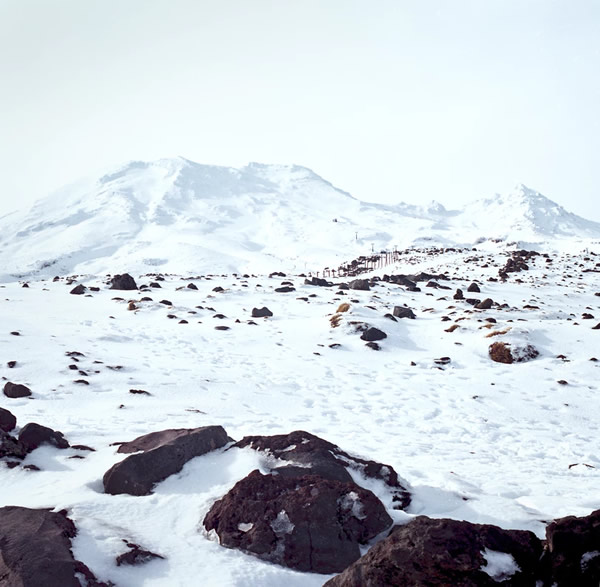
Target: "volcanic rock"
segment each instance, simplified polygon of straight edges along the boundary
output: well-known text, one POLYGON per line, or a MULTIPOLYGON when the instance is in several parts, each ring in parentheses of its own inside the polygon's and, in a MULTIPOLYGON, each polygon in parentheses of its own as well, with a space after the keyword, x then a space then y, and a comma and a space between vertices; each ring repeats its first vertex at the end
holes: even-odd
POLYGON ((31 390, 27 386, 20 384, 16 384, 11 382, 7 382, 4 386, 3 391, 4 395, 10 398, 18 398, 31 396, 32 394, 31 390))
POLYGON ((151 433, 137 438, 130 442, 124 443, 118 449, 118 453, 129 453, 144 451, 137 454, 133 454, 116 464, 104 474, 103 481, 105 492, 113 495, 125 493, 132 495, 149 495, 155 484, 180 471, 188 460, 224 446, 230 440, 222 426, 207 426, 193 429, 173 429, 151 433))
POLYGON ((138 289, 135 281, 132 276, 127 273, 123 274, 113 276, 110 282, 110 289, 117 290, 134 290, 138 289))
POLYGON ((331 480, 311 475, 288 477, 272 474, 263 476, 257 469, 239 482, 220 500, 215 503, 204 519, 203 524, 207 531, 216 530, 221 545, 246 551, 271 562, 304 572, 332 573, 341 571, 360 557, 360 545, 366 543, 393 523, 384 507, 373 493, 352 483, 331 480))
POLYGON ((447 519, 431 519, 420 515, 406 525, 394 527, 387 538, 373 546, 369 552, 339 575, 326 583, 325 587, 437 586, 494 587, 501 583, 508 585, 535 586, 538 561, 542 552, 542 544, 532 532, 517 530, 504 530, 496 526, 475 524, 447 519), (492 565, 494 559, 503 561, 506 566, 492 565))

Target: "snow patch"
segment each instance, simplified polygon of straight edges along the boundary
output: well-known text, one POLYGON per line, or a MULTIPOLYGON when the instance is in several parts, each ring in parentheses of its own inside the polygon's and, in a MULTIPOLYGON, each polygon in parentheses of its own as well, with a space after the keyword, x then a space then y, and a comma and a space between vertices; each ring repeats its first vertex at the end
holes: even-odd
POLYGON ((486 548, 482 553, 487 563, 488 564, 480 569, 495 581, 500 582, 508 579, 521 570, 511 554, 492 550, 486 548))

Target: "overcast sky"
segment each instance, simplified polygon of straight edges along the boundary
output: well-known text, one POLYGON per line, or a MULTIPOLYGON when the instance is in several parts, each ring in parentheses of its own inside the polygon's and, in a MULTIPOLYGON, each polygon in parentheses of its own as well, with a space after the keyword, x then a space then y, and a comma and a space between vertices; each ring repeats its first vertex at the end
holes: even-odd
POLYGON ((126 160, 182 156, 201 163, 241 166, 250 161, 303 164, 361 200, 421 203, 435 198, 450 207, 508 190, 519 181, 577 213, 600 222, 600 2, 593 0, 0 0, 0 213, 26 205, 63 184, 126 160))

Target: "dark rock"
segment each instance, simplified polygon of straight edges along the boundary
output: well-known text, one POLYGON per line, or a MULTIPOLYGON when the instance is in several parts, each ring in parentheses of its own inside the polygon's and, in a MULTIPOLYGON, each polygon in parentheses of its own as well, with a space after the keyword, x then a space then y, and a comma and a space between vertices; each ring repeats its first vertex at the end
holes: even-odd
POLYGON ((116 275, 110 280, 110 289, 117 290, 136 290, 137 286, 135 281, 131 275, 124 273, 126 274, 116 275))
POLYGON ((193 290, 198 290, 198 287, 193 283, 189 283, 187 286, 188 289, 193 290))
POLYGON ((9 361, 7 363, 8 368, 13 368, 17 365, 17 361, 13 360, 9 361))
POLYGON ((350 289, 353 290, 369 291, 370 287, 369 280, 365 279, 359 279, 351 281, 348 285, 350 289))
POLYGON ((462 290, 461 289, 457 289, 455 295, 454 293, 453 299, 458 300, 464 300, 464 295, 462 290))
POLYGON ((64 449, 70 447, 69 443, 64 437, 62 433, 36 423, 29 423, 24 426, 19 433, 19 441, 25 448, 28 453, 39 447, 41 444, 49 444, 60 449, 64 449))
POLYGON ((393 310, 393 316, 400 318, 404 318, 415 319, 416 317, 412 309, 405 307, 399 306, 395 306, 393 310))
POLYGON ((269 317, 273 316, 273 312, 268 309, 267 307, 262 307, 264 308, 253 308, 251 315, 253 317, 251 318, 269 317))
POLYGON ((491 359, 496 362, 510 364, 514 362, 524 362, 534 359, 539 356, 539 351, 531 345, 526 345, 522 347, 512 347, 509 343, 501 342, 496 342, 489 346, 488 352, 491 359))
POLYGON ((536 571, 543 545, 531 531, 505 530, 496 526, 475 524, 447 519, 431 519, 421 515, 406 525, 394 527, 387 538, 373 546, 369 552, 341 574, 325 583, 325 587, 437 586, 494 587, 500 583, 515 586, 534 586, 536 582, 536 571), (498 574, 494 579, 484 571, 488 564, 485 555, 487 550, 511 556, 518 568, 513 574, 498 574))
POLYGON ((218 286, 214 288, 213 287, 212 291, 218 293, 223 292, 224 290, 224 288, 220 286, 218 286))
POLYGON ((161 300, 159 303, 164 305, 171 306, 173 305, 171 301, 169 300, 163 299, 165 300, 161 300))
POLYGON ((305 285, 308 285, 324 287, 330 287, 333 285, 332 283, 327 281, 327 280, 316 277, 313 277, 309 279, 305 279, 305 285))
POLYGON ((361 334, 361 340, 369 341, 369 342, 381 340, 387 338, 387 334, 379 329, 373 327, 369 327, 361 334))
POLYGON ((478 285, 474 282, 470 284, 467 289, 467 292, 474 293, 480 293, 480 289, 478 285))
POLYGON ((265 560, 304 572, 332 573, 341 571, 360 557, 360 545, 366 543, 388 527, 392 521, 382 504, 373 493, 354 484, 305 474, 289 477, 282 475, 263 475, 258 471, 254 471, 231 489, 225 497, 215 503, 202 522, 206 530, 216 530, 221 545, 249 552, 265 560))
POLYGON ((0 407, 0 430, 5 432, 9 432, 15 428, 17 422, 16 418, 10 411, 0 407))
POLYGON ((11 382, 7 382, 4 386, 3 391, 4 395, 10 398, 18 398, 31 396, 32 394, 31 390, 27 386, 20 384, 16 384, 11 382))
POLYGON ((116 557, 116 562, 117 566, 126 565, 139 565, 144 564, 154 559, 164 559, 164 557, 162 556, 142 548, 137 544, 126 541, 124 541, 130 550, 116 557))
POLYGON ((592 328, 592 329, 596 330, 600 330, 600 323, 597 324, 597 325, 592 328))
POLYGON ((556 587, 597 587, 600 583, 600 510, 596 510, 586 517, 577 517, 571 516, 555 520, 546 527, 547 550, 543 557, 547 567, 546 585, 556 585, 556 587))
POLYGON ((230 328, 229 326, 219 325, 220 326, 215 326, 215 328, 216 330, 225 331, 229 330, 230 328))
POLYGON ((480 299, 472 298, 466 298, 465 301, 469 304, 473 306, 477 306, 481 301, 480 299))
POLYGON ((80 587, 85 584, 89 587, 109 587, 106 583, 98 582, 89 569, 82 563, 74 559, 71 548, 71 540, 76 536, 76 527, 63 511, 55 513, 44 509, 32 509, 14 506, 0 507, 0 583, 7 587, 80 587))
POLYGON ((181 429, 160 431, 141 436, 130 442, 122 444, 117 451, 121 453, 143 452, 131 455, 115 465, 104 474, 103 481, 105 492, 114 495, 124 493, 135 495, 148 495, 155 484, 180 471, 187 461, 223 446, 230 440, 222 426, 208 426, 194 429, 181 429))
POLYGON ((381 350, 381 346, 376 342, 370 341, 372 342, 368 342, 364 345, 376 351, 377 351, 381 350))
POLYGON ((484 310, 491 309, 491 308, 493 304, 493 300, 490 298, 486 298, 475 306, 476 309, 484 310))
POLYGON ((8 433, 1 429, 0 430, 0 457, 11 457, 21 459, 25 458, 27 452, 24 446, 15 438, 8 433))
POLYGON ((393 321, 396 322, 398 321, 394 315, 389 313, 385 313, 387 314, 384 314, 384 317, 393 321))
POLYGON ((278 293, 287 293, 295 291, 295 288, 290 286, 282 286, 284 287, 275 288, 275 290, 274 291, 278 293))
POLYGON ((131 389, 130 388, 129 393, 136 395, 142 395, 151 396, 151 395, 148 391, 140 389, 131 389))
POLYGON ((438 365, 447 365, 451 363, 451 358, 449 357, 440 357, 442 358, 434 359, 434 363, 438 365))
MULTIPOLYGON (((240 448, 248 447, 268 454, 280 461, 285 461, 296 467, 301 475, 315 475, 327 479, 345 482, 353 482, 353 478, 348 471, 349 468, 368 478, 377 479, 383 482, 391 493, 395 509, 405 509, 410 503, 410 494, 406 486, 402 484, 395 470, 391 466, 362 459, 344 452, 337 446, 323 439, 304 431, 295 431, 285 435, 261 436, 251 436, 245 437, 233 446, 240 448)), ((282 467, 275 469, 280 474, 284 474, 282 467)))
POLYGON ((70 292, 70 294, 77 295, 81 295, 86 293, 87 289, 84 285, 80 284, 73 288, 70 292))

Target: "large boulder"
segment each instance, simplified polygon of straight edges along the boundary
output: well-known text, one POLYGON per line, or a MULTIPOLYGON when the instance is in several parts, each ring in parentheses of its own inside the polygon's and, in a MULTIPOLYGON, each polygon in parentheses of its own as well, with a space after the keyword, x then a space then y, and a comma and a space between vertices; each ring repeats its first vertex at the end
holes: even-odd
POLYGON ((513 586, 535 586, 538 562, 542 552, 542 543, 532 532, 516 530, 504 530, 496 526, 473 524, 468 522, 445 519, 431 519, 424 516, 419 516, 406 525, 394 527, 387 538, 377 544, 364 556, 339 575, 326 583, 326 587, 436 586, 495 587, 500 583, 513 586))
POLYGON ((134 290, 138 289, 137 285, 135 281, 132 276, 127 273, 123 274, 118 274, 112 277, 110 281, 110 289, 117 290, 134 290))
POLYGON ((585 517, 577 517, 571 516, 556 520, 549 524, 546 530, 547 550, 544 557, 548 567, 548 573, 545 584, 560 587, 569 587, 577 585, 583 587, 597 587, 600 583, 600 509, 585 517))
POLYGON ((391 494, 394 509, 405 509, 410 503, 411 499, 407 482, 399 478, 392 466, 360 458, 345 452, 336 445, 305 431, 295 431, 284 435, 262 436, 251 436, 245 437, 233 446, 240 448, 251 448, 278 460, 278 466, 272 470, 283 476, 314 475, 327 479, 350 483, 354 482, 349 470, 356 472, 369 479, 382 481, 391 494))
POLYGON ((384 507, 373 493, 353 484, 310 475, 305 475, 291 478, 274 474, 262 475, 257 469, 235 485, 225 497, 215 503, 203 521, 206 531, 216 531, 221 545, 246 551, 266 560, 305 572, 331 573, 341 571, 360 557, 360 547, 390 526, 392 522, 384 507))
POLYGON ((19 441, 25 448, 28 453, 39 447, 41 444, 48 444, 57 448, 62 449, 69 448, 70 444, 64 437, 62 433, 36 423, 29 423, 23 427, 19 433, 19 441))
POLYGON ((10 398, 18 398, 31 396, 32 394, 31 390, 27 386, 20 384, 16 384, 11 382, 7 382, 4 386, 3 391, 4 395, 10 398))
POLYGON ((155 432, 137 438, 130 442, 121 444, 118 453, 134 453, 115 465, 104 474, 103 481, 105 492, 111 494, 149 495, 155 484, 180 471, 187 462, 193 458, 222 447, 230 440, 222 426, 207 426, 193 429, 178 429, 155 432))
POLYGON ((109 587, 106 583, 98 582, 89 569, 82 563, 74 559, 71 549, 71 540, 76 534, 76 528, 64 511, 55 513, 45 509, 32 509, 14 506, 0 507, 0 584, 7 587, 80 587, 85 584, 89 587, 109 587))
POLYGON ((13 430, 16 426, 16 422, 17 422, 16 418, 10 411, 0 407, 0 430, 5 432, 9 432, 13 430))

